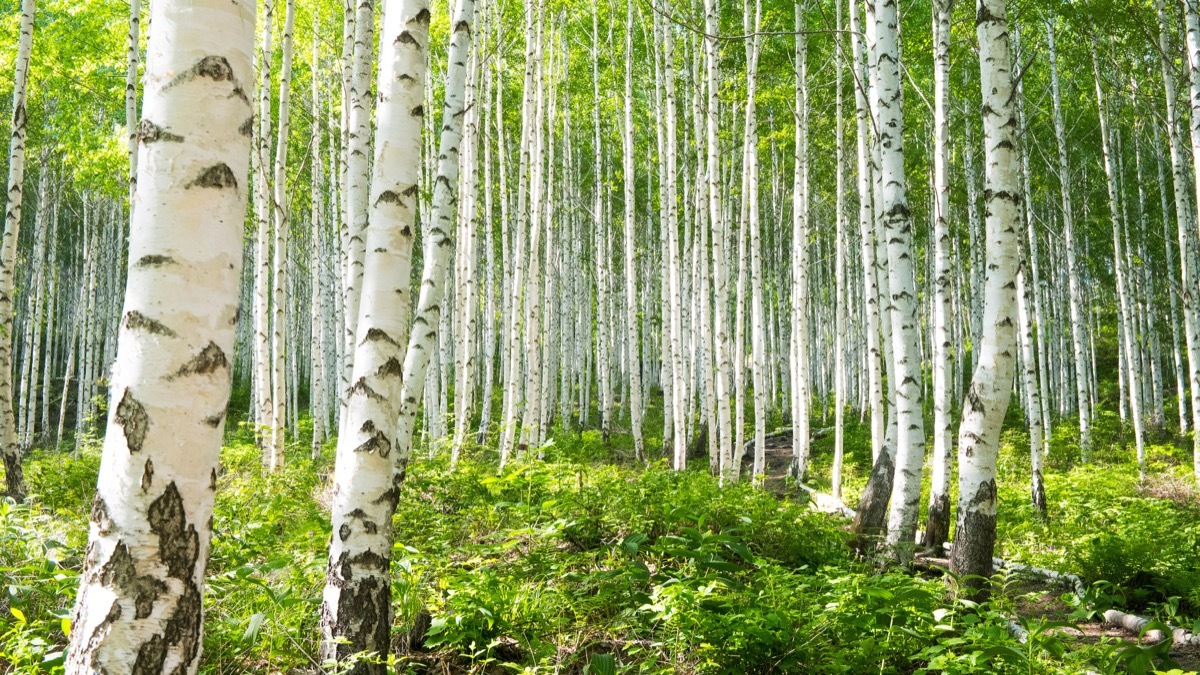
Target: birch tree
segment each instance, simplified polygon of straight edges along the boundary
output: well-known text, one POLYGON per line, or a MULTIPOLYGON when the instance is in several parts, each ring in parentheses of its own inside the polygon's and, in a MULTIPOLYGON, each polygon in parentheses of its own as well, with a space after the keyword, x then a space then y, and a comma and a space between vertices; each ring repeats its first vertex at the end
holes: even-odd
POLYGON ((274 167, 274 194, 273 205, 274 215, 272 315, 272 329, 271 350, 272 356, 271 379, 272 420, 268 466, 273 471, 281 470, 284 460, 284 448, 286 437, 286 376, 285 309, 287 305, 288 255, 290 220, 287 191, 287 172, 288 138, 290 130, 290 91, 292 75, 293 37, 295 14, 295 0, 285 0, 285 21, 282 39, 282 57, 279 94, 278 135, 274 167))
POLYGON ((1082 314, 1082 298, 1077 260, 1070 173, 1057 64, 1057 56, 1054 25, 1049 19, 1046 24, 1048 42, 1047 43, 1053 105, 1055 133, 1058 151, 1058 173, 1061 186, 1064 246, 1067 260, 1068 293, 1071 333, 1074 361, 1081 457, 1086 463, 1091 457, 1091 402, 1088 390, 1087 359, 1084 346, 1084 320, 1082 314))
POLYGON ((949 325, 951 319, 950 236, 948 217, 950 185, 947 170, 950 152, 947 113, 949 105, 950 29, 954 0, 938 0, 933 4, 934 76, 933 221, 934 275, 931 326, 932 335, 933 437, 932 475, 924 545, 939 551, 948 537, 950 521, 949 484, 951 441, 951 407, 948 372, 950 365, 949 352, 951 348, 949 325))
POLYGON ((25 154, 27 132, 26 93, 37 0, 21 0, 20 34, 14 68, 13 100, 6 194, 7 198, 3 236, 0 240, 0 335, 7 336, 0 340, 0 447, 5 468, 7 495, 21 502, 25 494, 21 456, 13 410, 13 388, 12 381, 13 363, 12 344, 14 304, 14 274, 17 261, 17 248, 21 223, 24 182, 25 154))
POLYGON ((143 118, 139 126, 139 184, 130 229, 128 280, 97 491, 92 505, 89 541, 71 633, 66 673, 125 672, 197 673, 200 659, 204 576, 209 550, 218 459, 231 385, 231 361, 238 305, 250 139, 239 131, 253 119, 250 98, 255 10, 253 3, 206 0, 158 0, 152 6, 143 118))
POLYGON ((977 0, 976 29, 979 46, 985 155, 985 198, 986 268, 981 344, 969 390, 964 399, 963 417, 959 429, 959 488, 957 528, 950 566, 968 588, 980 589, 991 575, 997 505, 996 466, 1001 426, 1010 400, 1016 360, 1016 336, 1013 318, 1016 301, 1014 289, 1019 257, 1018 251, 1021 226, 1021 193, 1007 16, 1005 0, 977 0))
POLYGON ((886 235, 892 323, 891 339, 896 375, 893 384, 897 410, 896 465, 888 523, 887 543, 902 562, 911 556, 911 543, 915 534, 925 443, 922 412, 921 359, 919 349, 918 301, 914 284, 912 230, 904 172, 903 119, 900 103, 900 66, 897 38, 897 0, 882 0, 876 4, 876 26, 879 102, 878 127, 883 186, 881 211, 886 235))
MULTIPOLYGON (((393 539, 392 517, 398 500, 401 474, 394 471, 399 445, 399 422, 404 350, 399 338, 407 328, 406 303, 397 299, 409 295, 413 233, 416 224, 430 11, 425 0, 403 0, 385 6, 380 37, 378 124, 370 199, 371 213, 366 227, 360 310, 353 347, 353 377, 336 453, 331 520, 333 530, 321 612, 322 660, 341 662, 358 653, 370 652, 380 657, 389 651, 391 625, 390 562, 393 539)), ((359 675, 384 673, 384 665, 377 662, 358 662, 351 671, 359 675)), ((430 324, 418 332, 427 336, 430 324)))

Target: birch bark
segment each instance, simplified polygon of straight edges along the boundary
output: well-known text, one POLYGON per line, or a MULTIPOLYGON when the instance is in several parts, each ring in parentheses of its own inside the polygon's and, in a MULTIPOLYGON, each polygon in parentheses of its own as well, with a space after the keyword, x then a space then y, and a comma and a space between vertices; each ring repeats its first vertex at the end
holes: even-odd
MULTIPOLYGON (((37 0, 22 0, 19 38, 15 66, 7 184, 6 189, 7 201, 3 236, 0 240, 0 335, 9 336, 13 334, 14 296, 14 273, 17 262, 17 248, 21 222, 26 140, 26 93, 37 0)), ((0 450, 5 468, 7 495, 18 501, 23 501, 25 493, 20 447, 18 442, 13 411, 12 378, 13 366, 12 341, 6 337, 0 340, 0 450)))
POLYGON ((210 0, 158 0, 152 6, 143 119, 139 126, 139 185, 130 230, 128 282, 112 383, 109 418, 66 668, 66 673, 125 672, 197 673, 200 658, 203 581, 209 550, 218 459, 229 395, 239 289, 250 138, 239 131, 252 121, 251 99, 254 3, 210 0))
MULTIPOLYGON (((351 655, 365 651, 385 656, 390 650, 392 619, 390 568, 393 538, 392 522, 403 474, 394 470, 401 450, 399 423, 404 347, 399 340, 409 325, 404 299, 410 292, 413 231, 416 221, 430 12, 426 0, 405 0, 386 4, 382 23, 377 136, 370 199, 371 214, 359 219, 366 224, 361 295, 353 353, 353 376, 336 456, 331 517, 333 531, 321 612, 322 660, 344 661, 351 655)), ((386 664, 360 661, 349 670, 356 675, 383 675, 386 664)), ((426 337, 435 324, 426 323, 417 332, 426 337)), ((351 139, 355 148, 366 147, 366 138, 351 139)), ((366 106, 360 98, 353 105, 366 106)))
POLYGON ((1058 74, 1053 21, 1046 21, 1048 54, 1050 67, 1055 131, 1058 150, 1058 170, 1061 187, 1063 214, 1063 230, 1067 262, 1068 296, 1074 364, 1080 439, 1081 458, 1085 462, 1091 461, 1091 412, 1087 370, 1087 356, 1084 345, 1085 329, 1081 306, 1082 302, 1080 282, 1077 263, 1070 175, 1058 74))
POLYGON ((1011 62, 1005 0, 977 0, 976 22, 980 56, 985 150, 986 276, 984 284, 983 330, 977 364, 965 401, 959 432, 959 488, 957 529, 951 560, 952 569, 967 587, 981 591, 991 573, 995 539, 996 497, 996 463, 1001 425, 1011 396, 1016 357, 1016 338, 1013 317, 1015 301, 1014 284, 1018 266, 1018 245, 1021 226, 1021 202, 1011 62))
POLYGON ((288 206, 286 166, 290 125, 290 91, 292 71, 295 0, 286 0, 284 31, 282 37, 282 60, 280 77, 279 104, 276 151, 274 169, 274 240, 272 310, 273 315, 271 348, 272 354, 272 424, 268 465, 271 472, 280 470, 284 462, 284 449, 286 437, 286 328, 285 309, 287 305, 288 257, 288 243, 290 236, 290 215, 288 206))

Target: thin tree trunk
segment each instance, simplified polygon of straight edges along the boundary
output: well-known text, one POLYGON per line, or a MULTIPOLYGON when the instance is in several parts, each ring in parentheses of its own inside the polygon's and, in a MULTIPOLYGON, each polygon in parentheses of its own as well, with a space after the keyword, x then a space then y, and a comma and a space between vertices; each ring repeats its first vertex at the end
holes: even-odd
POLYGON ((633 108, 633 33, 634 23, 633 0, 627 0, 626 15, 626 56, 624 102, 623 158, 625 213, 624 233, 625 317, 630 336, 628 340, 629 378, 630 397, 628 401, 635 454, 639 461, 646 462, 642 426, 642 395, 640 341, 638 329, 638 303, 637 296, 638 284, 636 254, 635 183, 633 108))
POLYGON ((948 375, 951 348, 949 325, 951 315, 949 201, 949 185, 948 168, 950 153, 947 113, 949 109, 950 29, 954 0, 938 0, 933 6, 934 62, 934 144, 933 153, 934 254, 933 304, 931 313, 933 396, 933 441, 932 474, 924 546, 939 553, 949 535, 950 517, 949 488, 952 419, 948 375))
POLYGON ((1016 299, 1014 283, 1019 263, 1019 234, 1021 230, 1021 194, 1010 51, 1004 0, 978 0, 976 22, 980 56, 985 151, 986 275, 984 290, 984 314, 982 338, 971 385, 964 402, 963 418, 959 430, 959 488, 957 529, 950 567, 967 588, 982 590, 991 575, 995 538, 996 500, 996 468, 1000 431, 1011 396, 1017 345, 1013 316, 1016 299))
POLYGON ((882 211, 884 230, 887 238, 888 272, 892 310, 892 333, 888 338, 892 341, 896 375, 892 385, 895 392, 897 415, 896 462, 886 542, 901 563, 910 560, 918 515, 925 446, 922 411, 921 368, 919 346, 918 302, 914 284, 912 230, 904 173, 903 128, 902 110, 898 99, 901 87, 897 28, 898 19, 896 0, 881 0, 876 7, 879 120, 879 144, 881 149, 882 211))
MULTIPOLYGON (((336 455, 331 521, 333 529, 321 618, 323 660, 342 661, 359 652, 389 653, 392 623, 389 567, 393 540, 392 521, 404 473, 395 471, 402 444, 399 420, 403 387, 403 346, 397 338, 408 328, 407 303, 398 299, 410 294, 413 233, 416 223, 427 49, 430 15, 426 0, 406 0, 386 5, 382 22, 379 82, 378 126, 370 194, 371 213, 365 233, 362 283, 354 351, 353 381, 336 455)), ((356 675, 383 675, 385 664, 358 662, 350 671, 356 675)), ((426 320, 415 334, 427 342, 432 339, 434 323, 426 320)), ((370 1, 360 4, 359 20, 371 19, 370 1)), ((366 138, 353 138, 356 149, 366 147, 366 138)), ((359 98, 353 105, 366 108, 367 102, 359 98)))
POLYGON ((18 501, 23 501, 25 494, 21 454, 16 431, 12 395, 12 359, 13 310, 14 273, 17 262, 17 250, 21 220, 24 179, 26 133, 26 90, 37 0, 22 0, 21 7, 20 34, 15 62, 12 117, 6 194, 7 200, 3 237, 0 241, 0 335, 6 336, 0 342, 0 450, 5 468, 7 495, 18 501))
POLYGON ((288 302, 287 285, 288 244, 290 237, 290 210, 288 206, 286 165, 290 122, 289 107, 292 70, 295 0, 285 0, 285 24, 282 39, 282 59, 279 90, 278 136, 274 168, 274 241, 272 311, 273 316, 271 345, 272 357, 271 432, 268 468, 272 471, 281 471, 284 461, 287 419, 286 406, 286 323, 285 308, 288 302))
POLYGON ((1075 380, 1080 437, 1081 458, 1085 463, 1091 460, 1091 408, 1087 372, 1087 357, 1084 346, 1085 330, 1082 308, 1081 286, 1076 258, 1076 249, 1072 202, 1072 191, 1059 84, 1053 22, 1047 20, 1048 52, 1050 66, 1056 140, 1058 149, 1058 171, 1061 187, 1063 218, 1063 232, 1067 262, 1068 298, 1075 371, 1075 380))

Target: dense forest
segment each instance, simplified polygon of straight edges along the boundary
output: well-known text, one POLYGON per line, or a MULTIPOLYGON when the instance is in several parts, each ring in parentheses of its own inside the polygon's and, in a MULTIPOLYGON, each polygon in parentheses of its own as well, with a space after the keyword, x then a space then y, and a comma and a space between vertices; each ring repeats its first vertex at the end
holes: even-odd
POLYGON ((0 107, 10 139, 0 260, 0 674, 309 673, 1176 673, 1200 668, 1200 0, 603 0, 572 7, 569 0, 0 0, 0 107))

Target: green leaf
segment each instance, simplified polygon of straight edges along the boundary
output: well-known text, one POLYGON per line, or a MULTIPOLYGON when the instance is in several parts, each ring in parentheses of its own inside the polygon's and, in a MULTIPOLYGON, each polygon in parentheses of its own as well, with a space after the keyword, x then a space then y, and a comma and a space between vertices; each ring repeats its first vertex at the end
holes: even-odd
POLYGON ((254 641, 258 634, 265 619, 265 614, 261 613, 254 613, 250 618, 246 629, 241 638, 241 643, 246 643, 254 641))
POLYGON ((22 611, 14 607, 10 608, 10 612, 17 618, 20 623, 26 623, 26 618, 22 611))
POLYGON ((597 675, 616 675, 616 665, 614 657, 610 654, 602 654, 598 653, 592 655, 589 664, 589 670, 597 675))

